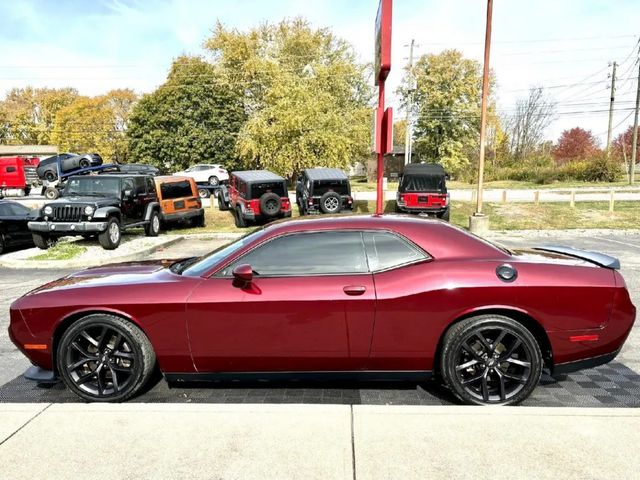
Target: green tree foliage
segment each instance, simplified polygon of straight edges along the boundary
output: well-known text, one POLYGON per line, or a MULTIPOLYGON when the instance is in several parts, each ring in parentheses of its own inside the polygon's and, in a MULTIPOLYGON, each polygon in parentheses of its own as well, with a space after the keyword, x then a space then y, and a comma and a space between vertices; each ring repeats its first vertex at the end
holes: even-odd
POLYGON ((78 98, 78 92, 72 88, 57 89, 25 87, 11 89, 0 104, 0 121, 3 125, 0 129, 0 136, 4 137, 3 142, 14 144, 51 144, 51 135, 54 125, 55 118, 59 110, 69 105, 78 98))
MULTIPOLYGON (((413 74, 415 78, 414 107, 416 118, 414 130, 414 151, 418 160, 423 161, 439 162, 451 173, 459 175, 468 171, 478 146, 482 81, 482 69, 479 62, 464 58, 461 52, 454 50, 446 50, 439 54, 430 54, 421 56, 413 67, 413 74)), ((411 92, 406 81, 398 90, 402 98, 402 103, 406 107, 411 92)))
POLYGON ((133 109, 128 130, 129 148, 133 160, 154 165, 170 171, 180 170, 196 163, 221 163, 231 167, 235 158, 235 146, 237 134, 246 117, 242 103, 227 81, 219 72, 218 68, 198 57, 182 56, 174 61, 165 83, 152 93, 144 96, 133 109))
POLYGON ((365 67, 357 63, 354 52, 348 43, 335 37, 328 29, 313 29, 304 19, 282 21, 279 25, 264 24, 247 32, 226 29, 219 23, 205 46, 212 54, 214 63, 244 104, 248 117, 238 136, 237 151, 246 167, 269 168, 285 176, 291 176, 302 169, 315 166, 346 168, 355 161, 360 160, 368 153, 370 146, 371 90, 366 81, 365 67))
POLYGON ((51 137, 52 141, 63 151, 82 152, 97 152, 107 161, 126 162, 128 157, 128 146, 126 137, 129 114, 137 98, 133 90, 113 90, 102 96, 94 97, 78 97, 69 105, 59 110, 55 119, 55 125, 51 137))
POLYGON ((393 137, 394 137, 393 142, 394 147, 400 147, 404 148, 406 143, 406 136, 407 124, 405 119, 394 122, 393 137))

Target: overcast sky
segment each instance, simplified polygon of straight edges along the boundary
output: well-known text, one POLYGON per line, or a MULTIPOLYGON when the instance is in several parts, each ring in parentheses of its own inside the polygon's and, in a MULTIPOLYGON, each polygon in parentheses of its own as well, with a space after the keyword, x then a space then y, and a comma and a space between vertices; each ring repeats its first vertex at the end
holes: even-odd
MULTIPOLYGON (((99 94, 114 88, 132 88, 139 92, 149 92, 163 82, 172 59, 179 54, 203 54, 201 46, 218 18, 227 26, 244 30, 263 21, 276 22, 286 17, 304 16, 318 27, 328 27, 352 44, 363 61, 371 61, 373 54, 373 29, 378 0, 139 0, 135 1, 29 0, 0 0, 0 46, 0 92, 27 85, 57 87, 71 86, 88 95, 99 94)), ((563 129, 579 126, 590 129, 604 142, 608 116, 608 63, 615 60, 622 65, 618 69, 617 110, 614 121, 617 134, 632 122, 631 109, 634 105, 637 47, 640 30, 640 0, 495 0, 491 65, 497 77, 500 109, 508 114, 519 96, 523 96, 531 85, 542 85, 558 103, 558 118, 546 134, 554 141, 563 129)), ((436 53, 446 48, 458 48, 471 58, 482 61, 486 6, 486 0, 394 0, 392 69, 388 84, 393 91, 400 81, 408 52, 406 46, 413 37, 419 45, 415 54, 436 53)), ((396 97, 391 91, 388 95, 389 105, 396 107, 396 97)))

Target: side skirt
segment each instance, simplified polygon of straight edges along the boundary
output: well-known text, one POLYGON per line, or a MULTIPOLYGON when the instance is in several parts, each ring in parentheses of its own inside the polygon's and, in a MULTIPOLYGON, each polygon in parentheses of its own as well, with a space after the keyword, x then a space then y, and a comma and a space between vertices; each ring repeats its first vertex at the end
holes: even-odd
POLYGON ((273 382, 282 381, 286 382, 325 381, 403 381, 420 382, 430 379, 432 375, 432 371, 317 371, 315 372, 218 372, 196 373, 164 373, 165 379, 169 382, 210 382, 241 381, 252 382, 258 381, 273 382))

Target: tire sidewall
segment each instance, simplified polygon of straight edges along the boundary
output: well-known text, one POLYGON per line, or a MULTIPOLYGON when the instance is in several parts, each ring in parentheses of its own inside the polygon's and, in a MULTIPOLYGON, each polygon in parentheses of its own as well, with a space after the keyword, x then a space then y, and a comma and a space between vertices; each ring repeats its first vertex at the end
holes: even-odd
POLYGON ((76 322, 62 335, 56 351, 56 367, 59 375, 69 390, 85 400, 92 402, 117 402, 127 400, 136 394, 142 386, 141 384, 147 366, 143 363, 147 361, 144 355, 142 348, 134 338, 130 331, 126 332, 128 337, 132 338, 131 346, 138 362, 135 372, 128 389, 120 394, 101 398, 92 396, 78 388, 68 373, 64 364, 67 350, 71 341, 84 329, 93 324, 98 325, 107 325, 115 329, 123 330, 122 326, 117 322, 114 321, 112 316, 96 314, 90 315, 76 322))
POLYGON ((328 214, 332 214, 339 213, 341 208, 342 201, 341 196, 334 192, 327 192, 320 198, 320 208, 323 213, 328 214), (334 210, 328 209, 325 204, 329 198, 336 198, 338 201, 338 207, 334 210))
POLYGON ((282 200, 276 193, 270 192, 272 193, 264 193, 260 198, 260 205, 261 213, 265 216, 270 218, 275 217, 278 215, 282 207, 282 200), (277 207, 274 211, 270 211, 266 209, 266 204, 271 200, 276 202, 277 207))
POLYGON ((537 341, 528 329, 518 322, 507 317, 496 315, 482 315, 463 320, 460 324, 452 326, 445 336, 440 362, 440 371, 445 382, 457 398, 468 404, 485 405, 485 403, 469 395, 458 382, 455 367, 456 360, 455 355, 462 341, 466 339, 473 330, 480 328, 488 328, 495 327, 504 328, 517 334, 526 344, 532 356, 531 374, 526 384, 515 396, 502 403, 491 402, 490 405, 515 405, 527 399, 538 385, 542 373, 543 363, 542 354, 537 341), (453 334, 451 339, 446 338, 448 334, 453 334))
POLYGON ((114 250, 120 245, 122 237, 122 233, 119 220, 115 217, 110 217, 108 221, 106 231, 99 234, 99 238, 101 246, 105 249, 110 250, 114 250), (114 243, 111 239, 109 232, 113 223, 117 224, 119 232, 118 241, 114 243))

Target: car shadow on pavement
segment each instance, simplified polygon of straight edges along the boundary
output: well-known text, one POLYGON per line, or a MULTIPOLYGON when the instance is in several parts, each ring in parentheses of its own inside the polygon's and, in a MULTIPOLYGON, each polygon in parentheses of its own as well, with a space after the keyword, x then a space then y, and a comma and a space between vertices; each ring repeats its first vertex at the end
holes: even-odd
MULTIPOLYGON (((169 403, 289 403, 367 405, 447 405, 459 403, 445 386, 436 380, 427 381, 419 384, 408 382, 295 382, 210 382, 168 383, 157 377, 144 393, 134 398, 130 402, 169 403)), ((539 386, 523 404, 527 406, 570 407, 640 407, 640 375, 620 363, 614 361, 609 364, 569 375, 565 379, 558 381, 547 375, 543 375, 539 386)), ((82 401, 58 382, 52 385, 39 385, 20 376, 0 387, 0 402, 12 403, 37 402, 65 403, 82 401)))

